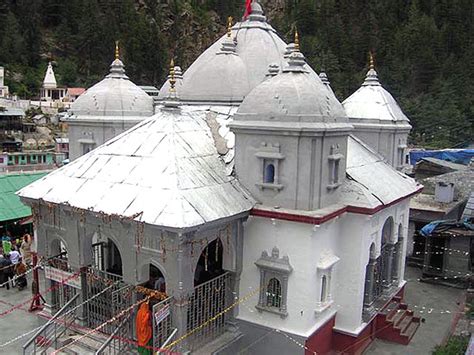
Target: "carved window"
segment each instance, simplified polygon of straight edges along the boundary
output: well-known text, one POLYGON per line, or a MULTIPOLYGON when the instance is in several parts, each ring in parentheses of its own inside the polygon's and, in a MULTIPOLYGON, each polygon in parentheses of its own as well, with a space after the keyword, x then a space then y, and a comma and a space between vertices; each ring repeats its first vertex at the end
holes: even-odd
POLYGON ((281 161, 285 158, 280 152, 280 148, 279 144, 272 145, 264 142, 261 146, 259 150, 255 155, 261 161, 261 165, 262 169, 260 175, 260 181, 257 181, 256 184, 261 189, 272 189, 277 191, 281 190, 283 186, 280 182, 280 175, 281 161))
POLYGON ((321 257, 317 266, 317 274, 319 282, 319 296, 316 303, 316 313, 321 313, 327 309, 330 308, 333 302, 331 294, 331 280, 333 272, 334 267, 340 259, 331 252, 326 252, 321 255, 321 257))
POLYGON ((260 292, 258 304, 255 307, 260 311, 265 311, 277 314, 283 317, 287 317, 287 302, 288 280, 289 274, 293 271, 287 256, 280 257, 278 248, 274 247, 270 256, 265 250, 262 254, 259 260, 255 263, 260 272, 260 292))
POLYGON ((334 189, 341 185, 339 177, 340 175, 340 162, 344 157, 339 151, 339 144, 331 145, 330 154, 328 157, 329 165, 329 182, 327 186, 328 189, 334 189))

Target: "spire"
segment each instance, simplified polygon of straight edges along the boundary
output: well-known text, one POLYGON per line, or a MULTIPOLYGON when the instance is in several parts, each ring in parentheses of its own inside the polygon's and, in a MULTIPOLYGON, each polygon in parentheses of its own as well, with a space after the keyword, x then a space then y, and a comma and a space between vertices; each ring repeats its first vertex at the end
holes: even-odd
POLYGON ((244 14, 244 20, 266 22, 266 17, 264 16, 264 12, 258 0, 252 0, 251 4, 250 5, 250 11, 247 15, 247 10, 246 12, 247 18, 244 14))
POLYGON ((369 70, 366 76, 366 78, 363 84, 363 86, 379 86, 381 85, 378 78, 378 75, 375 69, 374 58, 373 53, 369 51, 369 70))
POLYGON ((232 16, 230 16, 228 17, 227 26, 227 37, 230 38, 231 38, 232 32, 232 24, 233 20, 232 16))
POLYGON ((227 27, 227 35, 222 43, 222 47, 221 48, 217 53, 218 54, 236 54, 236 45, 235 41, 231 38, 232 34, 232 23, 233 19, 230 15, 228 18, 227 27))
MULTIPOLYGON (((288 67, 287 67, 282 71, 285 72, 296 72, 305 73, 309 72, 305 69, 306 61, 304 55, 300 52, 299 43, 299 36, 297 31, 295 31, 295 42, 293 50, 288 56, 288 67)), ((287 49, 288 51, 288 46, 287 49)))
POLYGON ((375 70, 374 59, 373 54, 370 50, 369 55, 369 69, 371 69, 375 70))
POLYGON ((115 41, 115 47, 114 60, 110 66, 110 73, 105 77, 109 78, 124 79, 129 79, 125 72, 125 67, 123 63, 120 59, 119 41, 115 41))
POLYGON ((115 59, 117 59, 115 60, 120 59, 119 43, 118 39, 116 42, 115 40, 115 59))
POLYGON ((163 103, 165 108, 172 109, 176 109, 179 105, 179 101, 176 88, 177 79, 176 74, 177 68, 179 71, 179 75, 181 75, 181 70, 180 68, 175 66, 174 59, 172 58, 170 62, 168 80, 170 85, 169 90, 169 94, 165 101, 163 103))
POLYGON ((297 29, 295 26, 294 42, 295 48, 293 48, 297 51, 301 50, 300 49, 299 34, 297 29))

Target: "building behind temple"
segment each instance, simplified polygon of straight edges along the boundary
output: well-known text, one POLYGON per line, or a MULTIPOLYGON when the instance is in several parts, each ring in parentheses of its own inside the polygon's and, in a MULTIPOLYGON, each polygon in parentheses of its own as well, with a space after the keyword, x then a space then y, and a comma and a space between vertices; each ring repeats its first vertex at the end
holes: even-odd
MULTIPOLYGON (((421 187, 393 167, 404 165, 403 157, 409 126, 406 116, 386 117, 382 110, 400 110, 394 99, 381 87, 372 65, 362 88, 342 105, 329 87, 306 62, 297 41, 287 45, 269 24, 258 1, 253 1, 251 14, 212 45, 181 75, 172 63, 168 80, 161 89, 155 109, 150 98, 127 78, 119 57, 112 63, 110 74, 80 97, 72 107, 70 145, 72 162, 18 192, 35 213, 39 255, 51 258, 47 288, 61 280, 55 275, 72 276, 80 269, 81 282, 71 282, 48 295, 47 304, 54 311, 68 306, 67 302, 77 296, 77 302, 97 296, 80 308, 78 318, 87 327, 95 328, 124 310, 150 288, 159 285, 153 305, 153 346, 170 350, 233 353, 247 347, 253 353, 305 353, 302 343, 310 352, 325 353, 332 351, 359 353, 376 337, 407 344, 419 326, 419 321, 403 302, 404 271, 410 199, 421 187), (375 97, 376 112, 346 111, 375 97), (267 343, 257 342, 266 333, 267 343)), ((118 327, 123 337, 131 337, 132 317, 122 315, 110 330, 108 325, 101 330, 110 333, 118 327)), ((116 350, 125 351, 127 343, 115 342, 116 350)))

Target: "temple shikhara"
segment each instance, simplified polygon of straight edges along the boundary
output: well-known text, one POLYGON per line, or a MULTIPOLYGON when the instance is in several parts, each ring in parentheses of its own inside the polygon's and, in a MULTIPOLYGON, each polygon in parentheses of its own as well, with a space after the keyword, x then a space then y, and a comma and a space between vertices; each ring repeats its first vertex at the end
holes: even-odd
POLYGON ((174 63, 155 101, 129 79, 118 52, 105 79, 87 90, 71 105, 69 120, 71 162, 21 190, 18 195, 34 212, 38 254, 50 263, 46 268, 47 306, 52 313, 91 299, 78 308, 75 322, 104 334, 119 353, 126 353, 136 341, 137 323, 149 307, 152 331, 145 344, 156 349, 180 352, 231 354, 247 348, 253 354, 325 354, 330 352, 359 353, 376 337, 407 344, 420 324, 403 300, 405 260, 410 200, 422 187, 403 173, 410 122, 378 77, 373 59, 362 87, 342 103, 334 95, 326 73, 316 73, 305 60, 296 34, 294 43, 286 44, 268 22, 259 2, 253 0, 248 16, 236 24, 229 23, 228 31, 184 71, 174 63))

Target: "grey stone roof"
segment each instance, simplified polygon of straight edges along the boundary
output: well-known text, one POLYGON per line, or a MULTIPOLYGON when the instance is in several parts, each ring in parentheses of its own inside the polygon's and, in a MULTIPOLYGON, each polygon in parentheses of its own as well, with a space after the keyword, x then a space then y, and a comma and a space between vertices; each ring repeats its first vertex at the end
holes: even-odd
POLYGON ((153 115, 153 99, 126 77, 124 66, 121 60, 117 59, 112 62, 110 69, 110 73, 101 81, 90 88, 75 101, 71 106, 71 111, 74 116, 71 120, 85 116, 93 117, 94 120, 109 119, 115 119, 119 120, 124 119, 138 118, 138 119, 153 115))
POLYGON ((390 93, 381 86, 377 73, 374 69, 370 69, 362 86, 342 103, 349 118, 355 120, 367 120, 374 121, 378 123, 384 123, 399 122, 409 126, 409 120, 403 112, 396 101, 390 93))
MULTIPOLYGON (((182 84, 178 91, 178 95, 183 102, 200 103, 240 103, 251 90, 265 79, 269 65, 274 63, 283 68, 286 43, 279 37, 271 25, 267 23, 258 3, 254 3, 252 13, 245 21, 235 24, 232 29, 230 39, 225 35, 203 52, 184 74, 182 84), (235 51, 226 50, 229 46, 229 40, 235 43, 235 51)), ((167 98, 169 91, 169 83, 167 80, 160 91, 159 99, 167 98)))
POLYGON ((89 210, 95 212, 130 217, 138 215, 136 219, 154 225, 171 228, 190 228, 249 211, 254 206, 254 201, 230 172, 216 146, 215 138, 211 128, 211 122, 219 116, 209 114, 211 110, 198 110, 184 107, 176 109, 163 108, 154 116, 142 122, 96 149, 19 191, 20 196, 89 210))
POLYGON ((307 68, 304 56, 298 51, 294 51, 289 57, 283 68, 282 73, 268 79, 256 87, 243 101, 236 114, 236 120, 280 121, 313 123, 313 122, 336 123, 346 123, 347 119, 343 108, 341 104, 319 79, 315 80, 314 75, 307 68))
POLYGON ((427 178, 420 181, 424 187, 423 193, 432 194, 434 195, 435 191, 435 187, 438 182, 453 183, 455 187, 455 199, 462 200, 467 199, 474 190, 474 170, 471 166, 471 168, 463 170, 459 170, 452 172, 432 177, 427 178))

